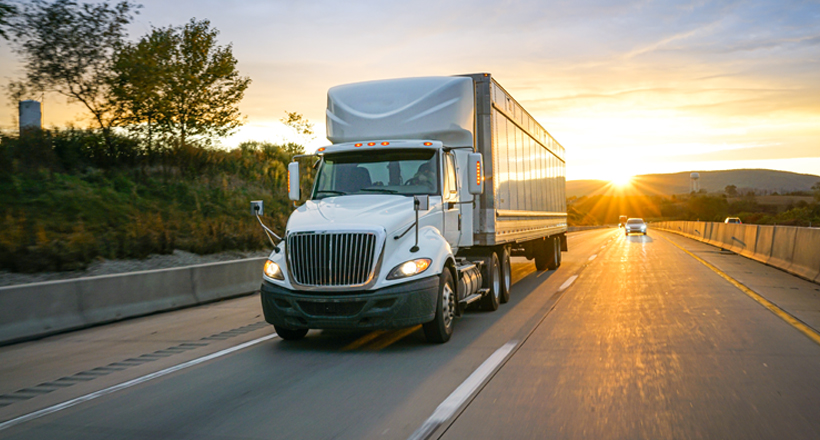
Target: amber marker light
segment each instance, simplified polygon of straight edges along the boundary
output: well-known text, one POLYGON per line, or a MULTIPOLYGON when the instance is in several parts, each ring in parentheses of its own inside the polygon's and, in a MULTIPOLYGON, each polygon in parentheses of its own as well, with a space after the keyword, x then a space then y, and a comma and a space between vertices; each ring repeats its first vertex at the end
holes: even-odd
POLYGON ((354 144, 354 147, 361 147, 364 145, 361 143, 358 143, 354 144))
POLYGON ((288 170, 287 175, 287 190, 289 194, 291 190, 291 183, 290 174, 290 170, 288 170))
POLYGON ((476 184, 480 186, 481 184, 481 163, 480 161, 476 161, 476 171, 477 179, 476 184))
POLYGON ((324 147, 322 147, 317 150, 318 152, 322 152, 326 150, 326 148, 324 147))
POLYGON ((374 146, 377 144, 374 142, 370 142, 366 144, 369 146, 374 146))
POLYGON ((432 142, 424 142, 423 145, 426 146, 432 146, 432 142))
POLYGON ((382 142, 381 145, 383 146, 387 146, 391 143, 387 142, 382 142))

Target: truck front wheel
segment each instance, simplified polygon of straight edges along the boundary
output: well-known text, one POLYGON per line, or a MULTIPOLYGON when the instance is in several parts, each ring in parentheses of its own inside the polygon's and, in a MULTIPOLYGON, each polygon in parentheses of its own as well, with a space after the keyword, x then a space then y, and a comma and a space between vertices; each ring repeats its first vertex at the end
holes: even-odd
POLYGON ((447 342, 450 338, 453 332, 453 327, 456 308, 456 293, 455 286, 452 275, 449 269, 445 267, 440 277, 439 292, 436 309, 435 318, 431 321, 422 325, 425 336, 428 342, 439 343, 447 342))
POLYGON ((278 326, 274 325, 275 332, 281 339, 290 341, 302 339, 307 333, 309 329, 291 329, 278 326))

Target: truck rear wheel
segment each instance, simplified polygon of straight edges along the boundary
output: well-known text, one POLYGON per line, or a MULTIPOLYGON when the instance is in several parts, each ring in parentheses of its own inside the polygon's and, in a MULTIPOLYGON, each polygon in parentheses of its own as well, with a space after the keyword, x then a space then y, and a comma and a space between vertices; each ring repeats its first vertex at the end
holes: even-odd
POLYGON ((561 236, 555 238, 555 263, 554 267, 549 268, 551 269, 555 269, 559 268, 562 262, 561 236))
POLYGON ((484 286, 490 290, 482 299, 482 308, 487 310, 494 311, 498 309, 500 302, 502 290, 501 283, 501 273, 499 261, 497 254, 493 252, 486 267, 484 286))
POLYGON ((440 277, 439 292, 437 303, 435 316, 433 320, 422 325, 425 336, 428 342, 437 343, 443 343, 449 340, 453 332, 453 327, 456 308, 456 293, 455 286, 452 275, 449 269, 445 267, 440 277))
POLYGON ((291 329, 278 326, 274 325, 275 332, 281 339, 290 341, 302 339, 308 332, 308 329, 291 329))
POLYGON ((511 292, 511 271, 510 252, 509 247, 504 246, 501 251, 500 256, 501 286, 501 294, 499 299, 501 303, 506 303, 509 301, 511 292))

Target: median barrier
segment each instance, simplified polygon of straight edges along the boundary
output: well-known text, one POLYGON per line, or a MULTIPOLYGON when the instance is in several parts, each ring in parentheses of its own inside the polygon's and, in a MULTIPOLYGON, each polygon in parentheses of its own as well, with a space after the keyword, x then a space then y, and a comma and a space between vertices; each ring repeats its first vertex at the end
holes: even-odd
POLYGON ((775 226, 767 225, 760 225, 758 228, 758 236, 756 242, 755 250, 753 255, 751 258, 764 263, 768 263, 771 257, 774 237, 775 226))
POLYGON ((797 234, 797 227, 779 226, 774 229, 774 236, 772 244, 771 256, 767 263, 773 266, 787 270, 792 263, 794 255, 794 247, 797 234))
POLYGON ((802 228, 796 228, 793 255, 788 271, 810 280, 820 280, 820 229, 802 228))
POLYGON ((715 222, 695 222, 703 232, 702 238, 687 233, 692 222, 675 221, 671 222, 657 222, 652 224, 653 228, 668 231, 699 240, 722 249, 728 249, 746 257, 783 270, 809 280, 820 283, 820 229, 785 226, 759 225, 740 225, 715 222))
POLYGON ((265 257, 157 270, 0 287, 0 345, 143 315, 195 305, 251 293, 259 289, 261 282, 261 273, 265 257))

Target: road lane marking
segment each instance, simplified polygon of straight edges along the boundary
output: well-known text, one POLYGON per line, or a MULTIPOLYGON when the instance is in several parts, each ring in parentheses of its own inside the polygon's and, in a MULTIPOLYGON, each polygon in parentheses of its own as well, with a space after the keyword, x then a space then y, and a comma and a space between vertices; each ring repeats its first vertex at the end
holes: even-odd
POLYGON ((100 397, 147 382, 152 380, 229 354, 274 338, 279 336, 274 333, 256 339, 174 366, 116 385, 37 411, 0 423, 0 431, 4 430, 13 426, 51 414, 61 411, 87 401, 93 400, 100 397))
POLYGON ((559 287, 558 292, 561 292, 565 290, 573 284, 574 282, 578 277, 578 275, 574 275, 568 279, 559 287))
POLYGON ((498 349, 489 357, 455 390, 439 405, 433 413, 409 438, 413 440, 420 439, 426 439, 440 426, 452 417, 457 411, 485 382, 496 369, 505 361, 519 342, 513 340, 508 342, 498 349))
POLYGON ((356 349, 368 343, 377 338, 388 331, 384 330, 376 330, 365 335, 359 338, 346 346, 342 348, 342 351, 347 351, 356 349))
POLYGON ((707 262, 684 248, 665 236, 660 236, 713 271, 760 304, 809 338, 816 343, 820 345, 820 333, 783 309, 763 297, 713 265, 707 262))
POLYGON ((597 254, 592 255, 591 257, 589 257, 588 261, 591 261, 595 259, 596 257, 597 259, 597 254))
POLYGON ((415 326, 388 332, 381 337, 376 339, 370 344, 363 348, 370 350, 381 350, 411 334, 422 328, 420 324, 415 326))

